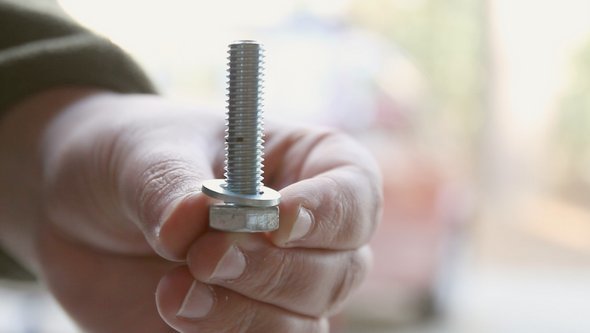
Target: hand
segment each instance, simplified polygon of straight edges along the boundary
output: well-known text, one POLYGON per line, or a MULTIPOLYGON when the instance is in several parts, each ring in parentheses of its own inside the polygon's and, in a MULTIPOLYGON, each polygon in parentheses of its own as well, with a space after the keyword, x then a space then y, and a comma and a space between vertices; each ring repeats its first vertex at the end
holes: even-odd
POLYGON ((381 204, 380 181, 372 158, 352 140, 343 135, 320 129, 310 129, 271 123, 266 126, 265 184, 282 193, 280 229, 270 234, 237 234, 217 232, 208 228, 208 207, 210 200, 199 192, 202 180, 222 177, 223 159, 223 121, 221 116, 167 102, 157 97, 120 95, 98 92, 83 93, 43 127, 39 178, 43 194, 39 200, 40 212, 30 224, 35 232, 35 259, 30 262, 64 307, 86 331, 97 332, 328 332, 327 317, 335 312, 362 280, 370 264, 370 252, 366 245, 375 227, 381 204))

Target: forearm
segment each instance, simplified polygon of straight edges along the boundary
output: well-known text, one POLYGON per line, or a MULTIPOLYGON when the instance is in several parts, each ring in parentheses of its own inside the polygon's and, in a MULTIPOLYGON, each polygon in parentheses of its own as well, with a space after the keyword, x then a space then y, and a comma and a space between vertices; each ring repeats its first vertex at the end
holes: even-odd
MULTIPOLYGON (((127 93, 153 93, 154 89, 150 81, 136 64, 122 50, 105 38, 96 35, 78 24, 66 15, 54 0, 19 1, 14 0, 0 0, 0 46, 0 151, 2 158, 0 170, 0 246, 12 256, 32 270, 36 269, 33 255, 34 229, 33 221, 39 220, 41 199, 39 159, 39 136, 47 121, 65 105, 87 93, 82 90, 55 87, 74 86, 101 87, 106 90, 127 93)), ((9 260, 0 254, 0 266, 9 260)), ((4 271, 0 268, 0 278, 4 271)))

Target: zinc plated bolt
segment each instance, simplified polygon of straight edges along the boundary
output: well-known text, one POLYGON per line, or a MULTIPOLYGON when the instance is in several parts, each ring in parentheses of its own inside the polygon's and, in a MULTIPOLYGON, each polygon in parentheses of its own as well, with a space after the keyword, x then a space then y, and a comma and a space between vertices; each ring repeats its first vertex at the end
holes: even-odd
POLYGON ((263 133, 262 110, 262 78, 263 50, 261 45, 254 41, 246 40, 235 42, 229 45, 228 93, 228 102, 226 116, 225 155, 225 179, 216 179, 205 181, 202 186, 202 192, 211 197, 224 202, 210 206, 209 212, 210 226, 215 229, 236 232, 263 232, 275 230, 279 225, 279 211, 280 193, 263 185, 263 133))

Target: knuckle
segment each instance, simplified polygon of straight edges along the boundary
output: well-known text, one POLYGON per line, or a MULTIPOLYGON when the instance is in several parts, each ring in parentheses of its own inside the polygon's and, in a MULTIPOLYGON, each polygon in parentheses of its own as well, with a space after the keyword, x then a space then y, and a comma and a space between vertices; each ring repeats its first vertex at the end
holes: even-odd
POLYGON ((218 308, 213 315, 204 320, 199 321, 195 323, 196 325, 191 327, 191 332, 240 333, 278 332, 287 333, 305 332, 314 333, 328 333, 327 321, 323 318, 316 318, 301 316, 297 314, 283 310, 279 308, 252 300, 243 299, 239 296, 236 298, 229 296, 229 300, 226 299, 224 308, 218 308))
POLYGON ((324 318, 320 318, 302 317, 296 314, 283 312, 274 314, 269 316, 267 309, 259 309, 254 311, 250 310, 245 311, 240 320, 238 320, 236 325, 230 332, 248 333, 271 332, 294 333, 302 332, 311 333, 328 333, 329 329, 328 321, 324 318))
POLYGON ((372 199, 369 203, 367 213, 366 219, 370 222, 371 228, 370 228, 367 240, 368 240, 375 230, 381 219, 384 201, 384 196, 382 183, 379 176, 374 176, 377 178, 373 181, 369 182, 370 186, 368 188, 369 193, 366 196, 372 199))
POLYGON ((193 172, 190 167, 183 161, 179 159, 167 158, 150 163, 139 175, 140 179, 135 196, 137 212, 141 220, 148 220, 156 218, 155 213, 163 210, 168 200, 172 199, 175 193, 182 193, 188 191, 188 184, 191 184, 194 177, 193 172))
POLYGON ((366 218, 364 213, 366 209, 363 205, 364 200, 362 195, 356 188, 351 185, 342 183, 335 179, 328 178, 338 190, 331 193, 326 199, 326 206, 331 207, 322 217, 325 223, 320 223, 320 227, 325 228, 321 233, 323 235, 330 235, 332 243, 338 243, 342 240, 346 241, 344 247, 351 248, 357 247, 367 242, 374 227, 367 228, 365 223, 359 223, 359 219, 363 222, 369 219, 372 223, 372 219, 366 218))
POLYGON ((369 241, 375 230, 381 218, 382 207, 383 203, 383 194, 380 182, 368 181, 361 186, 355 186, 352 184, 340 184, 340 190, 338 195, 333 199, 338 201, 332 215, 340 220, 332 222, 340 226, 339 233, 346 238, 351 248, 361 247, 369 241))
POLYGON ((292 296, 291 293, 292 288, 286 288, 294 283, 297 284, 290 268, 299 265, 294 261, 292 256, 288 255, 286 251, 273 251, 273 253, 267 255, 262 258, 262 262, 267 264, 270 269, 260 285, 259 295, 261 296, 261 299, 282 299, 292 296))
POLYGON ((353 291, 358 287, 364 278, 371 262, 371 253, 369 247, 364 247, 360 249, 350 252, 348 259, 344 265, 343 272, 339 276, 339 280, 337 280, 332 289, 327 308, 325 313, 332 313, 346 301, 351 293, 353 291))
POLYGON ((237 322, 235 329, 234 327, 234 332, 246 333, 247 332, 260 332, 262 328, 263 324, 269 318, 262 318, 260 311, 255 311, 247 310, 242 313, 240 318, 237 322))
POLYGON ((319 225, 322 227, 329 230, 322 230, 329 233, 321 233, 327 235, 332 235, 337 238, 337 234, 343 232, 349 232, 348 228, 352 227, 352 225, 348 223, 341 223, 349 216, 349 212, 353 205, 349 205, 350 197, 349 190, 340 183, 337 179, 328 176, 324 178, 330 184, 327 184, 326 188, 337 189, 329 192, 324 196, 322 206, 329 207, 329 209, 321 210, 321 214, 319 217, 324 221, 319 225))

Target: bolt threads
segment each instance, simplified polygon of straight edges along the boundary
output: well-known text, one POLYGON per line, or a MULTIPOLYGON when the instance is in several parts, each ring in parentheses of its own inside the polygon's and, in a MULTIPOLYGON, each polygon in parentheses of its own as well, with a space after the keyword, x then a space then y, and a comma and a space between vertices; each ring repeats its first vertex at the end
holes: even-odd
POLYGON ((228 94, 226 120, 225 153, 225 183, 226 189, 237 194, 256 195, 262 192, 263 182, 263 133, 262 110, 262 78, 263 50, 260 44, 252 41, 239 41, 229 45, 228 94))

